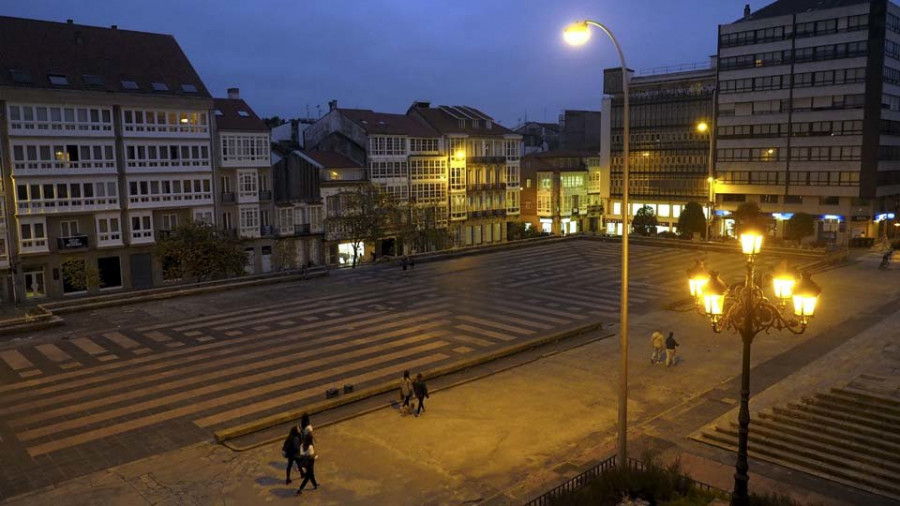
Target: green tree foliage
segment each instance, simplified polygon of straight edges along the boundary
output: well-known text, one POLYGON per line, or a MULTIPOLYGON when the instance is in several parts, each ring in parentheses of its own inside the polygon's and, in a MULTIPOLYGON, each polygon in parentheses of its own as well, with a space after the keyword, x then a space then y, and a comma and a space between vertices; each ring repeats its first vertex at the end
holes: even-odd
POLYGON ((633 218, 632 225, 634 232, 644 237, 656 232, 658 223, 657 218, 652 208, 648 206, 644 206, 639 209, 633 218))
POLYGON ((166 277, 170 279, 192 279, 202 281, 243 275, 247 260, 247 256, 242 249, 239 240, 221 236, 209 224, 192 221, 178 226, 171 234, 158 241, 156 247, 156 256, 162 260, 166 277))
POLYGON ((61 265, 61 272, 64 282, 73 289, 80 291, 99 286, 100 282, 99 270, 94 265, 87 265, 83 258, 66 258, 61 265))
POLYGON ((692 238, 694 234, 699 234, 703 236, 707 235, 707 221, 701 205, 694 201, 690 201, 685 206, 680 213, 677 224, 678 233, 682 236, 692 238))
POLYGON ((359 257, 364 253, 364 243, 374 244, 379 240, 385 238, 390 231, 398 231, 402 234, 403 223, 401 210, 396 201, 380 187, 376 185, 369 184, 360 187, 353 191, 344 192, 329 198, 335 198, 339 199, 338 211, 335 216, 328 216, 326 223, 330 236, 350 241, 353 251, 352 266, 356 267, 359 257))
POLYGON ((738 234, 747 229, 755 229, 761 232, 765 232, 768 227, 769 218, 761 213, 759 205, 755 202, 744 202, 735 211, 732 216, 736 221, 736 231, 738 234))
POLYGON ((798 244, 806 237, 812 235, 815 231, 815 219, 813 216, 806 213, 796 213, 787 221, 786 234, 787 238, 798 242, 798 244))
POLYGON ((439 210, 432 206, 417 205, 413 200, 397 205, 398 210, 395 216, 395 221, 400 221, 396 228, 399 236, 412 253, 418 253, 448 249, 452 246, 452 238, 448 229, 439 225, 437 218, 439 210))
POLYGON ((529 227, 526 227, 526 222, 522 221, 513 223, 508 233, 508 240, 518 240, 538 237, 542 234, 538 229, 533 226, 529 227))

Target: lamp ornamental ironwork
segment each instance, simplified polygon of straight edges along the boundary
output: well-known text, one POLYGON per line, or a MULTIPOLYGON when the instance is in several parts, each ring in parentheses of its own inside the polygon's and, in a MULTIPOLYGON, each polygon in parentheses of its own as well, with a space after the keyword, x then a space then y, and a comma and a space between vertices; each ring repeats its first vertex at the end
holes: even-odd
POLYGON ((822 290, 811 278, 809 273, 804 273, 800 282, 784 260, 772 276, 772 289, 778 304, 770 302, 755 277, 755 263, 762 246, 763 234, 748 229, 740 234, 741 251, 746 255, 746 272, 744 282, 729 286, 721 279, 717 271, 710 271, 705 281, 701 283, 705 270, 701 261, 687 272, 691 296, 696 298, 699 311, 710 319, 714 332, 719 333, 729 329, 741 335, 743 346, 739 420, 738 452, 734 488, 731 504, 735 506, 749 506, 748 483, 749 479, 748 450, 750 417, 749 410, 750 382, 750 360, 751 344, 758 333, 786 330, 794 334, 802 334, 807 328, 809 320, 814 316, 817 303, 822 290), (793 314, 782 315, 788 300, 793 300, 793 314))

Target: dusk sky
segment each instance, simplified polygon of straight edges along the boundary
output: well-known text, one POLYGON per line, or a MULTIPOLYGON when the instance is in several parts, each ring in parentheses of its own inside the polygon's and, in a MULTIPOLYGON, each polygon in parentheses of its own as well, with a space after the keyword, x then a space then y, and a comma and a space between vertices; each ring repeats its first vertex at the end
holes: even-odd
MULTIPOLYGON (((607 25, 621 42, 630 67, 638 71, 654 67, 706 61, 715 52, 717 25, 740 18, 745 1, 739 0, 454 0, 28 0, 0 0, 0 14, 64 22, 69 17, 82 24, 173 34, 215 96, 224 96, 227 87, 240 86, 241 94, 261 116, 295 117, 327 110, 327 101, 337 98, 340 106, 403 113, 413 100, 429 100, 434 104, 473 105, 510 127, 526 116, 529 120, 555 121, 561 109, 600 109, 602 68, 619 65, 612 44, 597 32, 585 48, 570 48, 562 41, 561 31, 571 20, 591 18, 607 25)), ((771 2, 751 2, 754 11, 771 2)))

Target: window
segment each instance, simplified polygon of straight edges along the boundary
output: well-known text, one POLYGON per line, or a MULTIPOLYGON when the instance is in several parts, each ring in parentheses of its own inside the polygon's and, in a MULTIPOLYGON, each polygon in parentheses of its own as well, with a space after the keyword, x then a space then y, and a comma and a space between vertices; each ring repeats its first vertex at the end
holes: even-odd
POLYGON ((222 161, 232 166, 251 162, 255 165, 270 165, 269 150, 269 139, 267 135, 256 135, 252 136, 246 135, 221 134, 220 138, 222 161))
POLYGON ((222 217, 222 226, 223 230, 229 230, 233 229, 233 221, 231 212, 223 212, 222 217))
POLYGON ((777 204, 779 199, 779 195, 761 195, 760 197, 760 201, 761 203, 772 204, 777 204))
POLYGON ((123 130, 126 135, 132 135, 136 133, 147 134, 165 134, 174 133, 207 134, 208 130, 207 120, 208 114, 204 111, 187 111, 148 109, 122 109, 123 130))
POLYGON ((835 196, 824 196, 819 198, 819 204, 825 206, 834 206, 839 205, 839 197, 835 196))
POLYGON ((154 91, 168 91, 169 89, 167 84, 160 82, 153 82, 152 81, 151 86, 154 91))
POLYGON ((138 90, 139 88, 138 84, 133 80, 122 80, 121 83, 122 88, 126 90, 138 90))
POLYGON ((243 198, 248 199, 258 199, 258 194, 257 175, 256 171, 238 171, 239 199, 243 198))
POLYGON ((60 221, 60 237, 70 237, 79 235, 78 225, 78 221, 60 221))
POLYGON ((176 229, 178 224, 178 215, 173 213, 168 213, 166 214, 162 214, 161 219, 161 224, 160 229, 166 231, 172 231, 176 229))
POLYGON ((406 137, 370 136, 369 141, 369 155, 407 155, 407 139, 406 137))
POLYGON ((20 249, 22 253, 35 252, 44 252, 48 251, 46 231, 45 227, 46 225, 44 218, 20 218, 20 249))
POLYGON ((109 215, 98 215, 96 220, 98 243, 99 247, 106 246, 114 246, 122 244, 122 240, 119 217, 117 214, 111 214, 109 215))
POLYGON ((803 202, 803 197, 798 195, 785 195, 784 200, 785 204, 802 204, 803 202))
POLYGON ((258 207, 241 207, 239 211, 241 235, 244 236, 259 236, 260 232, 259 211, 258 207))
POLYGON ((50 74, 48 77, 49 81, 52 85, 59 86, 68 86, 69 82, 67 77, 63 75, 54 74, 50 74))
POLYGON ((413 138, 409 140, 410 144, 410 152, 435 152, 439 151, 439 146, 438 139, 434 138, 413 138))
POLYGON ((152 216, 152 212, 130 212, 131 228, 131 242, 134 244, 153 242, 152 216))
POLYGON ((18 70, 14 69, 10 70, 10 74, 15 84, 32 84, 32 78, 30 72, 23 70, 18 70))
POLYGON ((250 117, 250 114, 246 111, 244 110, 240 110, 236 113, 241 117, 250 117))
POLYGON ((192 84, 183 84, 181 85, 183 93, 184 92, 191 93, 196 93, 198 90, 196 86, 192 84))
POLYGON ((83 81, 86 86, 95 87, 101 87, 105 85, 105 81, 103 77, 96 75, 83 75, 82 78, 83 81))

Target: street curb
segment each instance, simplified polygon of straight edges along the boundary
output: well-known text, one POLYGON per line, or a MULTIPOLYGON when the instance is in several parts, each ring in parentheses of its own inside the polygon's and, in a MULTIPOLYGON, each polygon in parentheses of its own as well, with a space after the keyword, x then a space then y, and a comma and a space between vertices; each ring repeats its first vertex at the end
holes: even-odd
MULTIPOLYGON (((399 388, 399 380, 392 380, 355 392, 350 395, 337 399, 312 403, 301 409, 294 409, 214 432, 215 440, 220 443, 277 425, 299 419, 305 412, 310 415, 326 411, 399 388)), ((595 322, 541 338, 533 340, 470 359, 454 363, 440 368, 427 371, 422 374, 427 378, 432 378, 445 375, 488 363, 514 354, 595 330, 602 329, 604 322, 595 322)), ((232 450, 241 451, 241 449, 229 446, 232 450)))

